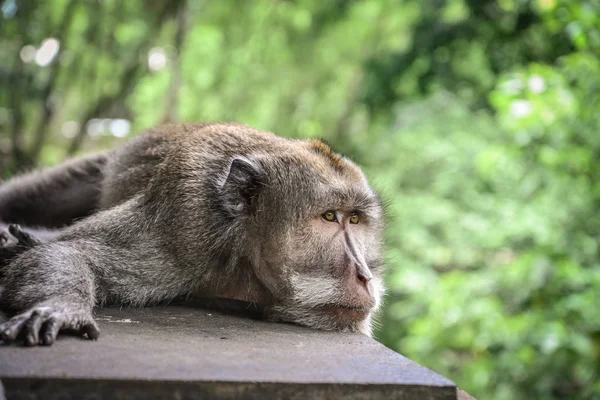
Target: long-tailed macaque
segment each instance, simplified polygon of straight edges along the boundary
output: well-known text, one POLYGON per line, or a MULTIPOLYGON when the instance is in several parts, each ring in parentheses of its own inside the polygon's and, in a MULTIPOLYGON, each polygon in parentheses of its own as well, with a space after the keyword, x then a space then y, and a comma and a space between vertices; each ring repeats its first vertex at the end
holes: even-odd
POLYGON ((320 329, 371 332, 371 317, 382 301, 382 205, 359 168, 320 140, 289 140, 241 125, 216 123, 166 125, 147 131, 114 151, 73 160, 57 167, 20 176, 0 186, 0 221, 8 224, 57 229, 37 238, 16 226, 10 228, 11 235, 0 236, 4 261, 0 265, 0 304, 11 313, 11 318, 0 325, 0 336, 6 343, 22 338, 27 345, 52 344, 61 330, 75 330, 93 340, 99 337, 99 329, 93 317, 94 305, 121 305, 142 306, 184 296, 208 296, 242 300, 268 307, 270 319, 296 323, 320 329))

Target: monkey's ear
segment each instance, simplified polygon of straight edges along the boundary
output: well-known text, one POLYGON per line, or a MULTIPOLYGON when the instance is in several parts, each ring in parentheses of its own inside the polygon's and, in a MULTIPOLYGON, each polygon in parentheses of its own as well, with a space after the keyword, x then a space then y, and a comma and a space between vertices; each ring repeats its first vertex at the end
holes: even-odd
POLYGON ((245 214, 250 214, 253 210, 254 201, 260 189, 264 182, 265 174, 263 169, 254 161, 244 157, 235 157, 231 163, 227 176, 221 190, 224 208, 232 215, 237 216, 245 214))

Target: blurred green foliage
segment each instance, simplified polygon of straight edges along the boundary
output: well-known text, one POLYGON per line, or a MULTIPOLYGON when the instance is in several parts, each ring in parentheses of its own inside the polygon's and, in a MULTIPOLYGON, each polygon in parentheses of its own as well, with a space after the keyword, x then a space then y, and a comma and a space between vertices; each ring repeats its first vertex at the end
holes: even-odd
POLYGON ((233 120, 292 137, 321 136, 360 163, 388 201, 388 292, 377 336, 383 343, 457 382, 461 387, 481 399, 599 399, 600 391, 600 4, 595 0, 337 0, 267 1, 103 0, 42 2, 3 0, 0 56, 0 164, 5 177, 24 167, 53 164, 74 153, 113 146, 121 140, 105 125, 117 118, 132 122, 132 133, 165 121, 233 120), (60 51, 46 67, 27 58, 22 46, 39 46, 50 36, 60 41, 60 51), (158 64, 148 63, 150 53, 158 64), (88 120, 97 119, 93 130, 88 120))

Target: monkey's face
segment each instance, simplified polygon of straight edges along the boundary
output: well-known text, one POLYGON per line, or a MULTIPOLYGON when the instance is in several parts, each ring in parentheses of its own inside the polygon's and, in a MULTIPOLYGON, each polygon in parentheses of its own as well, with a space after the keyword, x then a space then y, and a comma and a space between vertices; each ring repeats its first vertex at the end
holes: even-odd
POLYGON ((271 182, 262 194, 267 200, 261 201, 255 216, 261 228, 257 234, 255 270, 259 278, 275 298, 275 314, 277 318, 322 329, 337 329, 357 331, 370 335, 371 315, 380 306, 383 289, 381 274, 382 264, 382 212, 380 203, 362 175, 350 179, 340 174, 330 174, 325 178, 311 171, 306 173, 311 179, 293 174, 286 176, 279 182, 271 182), (271 192, 274 187, 278 188, 277 193, 271 192))
POLYGON ((297 322, 322 328, 358 330, 368 334, 370 330, 370 316, 380 305, 383 288, 380 274, 381 262, 380 236, 376 222, 363 211, 348 207, 344 208, 340 207, 311 215, 304 221, 305 225, 289 232, 286 238, 286 247, 290 250, 280 256, 279 266, 284 267, 280 271, 282 280, 290 293, 284 293, 282 308, 288 307, 285 313, 297 322))

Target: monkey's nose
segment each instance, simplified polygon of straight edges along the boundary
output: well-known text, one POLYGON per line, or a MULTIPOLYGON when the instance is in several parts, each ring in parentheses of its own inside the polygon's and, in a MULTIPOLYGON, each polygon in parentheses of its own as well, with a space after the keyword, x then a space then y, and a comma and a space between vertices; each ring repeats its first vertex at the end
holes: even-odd
POLYGON ((373 277, 372 273, 366 265, 361 263, 358 263, 356 271, 358 280, 359 280, 364 284, 366 285, 373 277))
POLYGON ((359 272, 358 271, 357 277, 362 283, 366 285, 372 278, 371 276, 366 276, 359 272))
POLYGON ((357 277, 362 283, 366 285, 373 277, 373 276, 366 263, 360 263, 360 262, 356 264, 356 271, 357 277))

